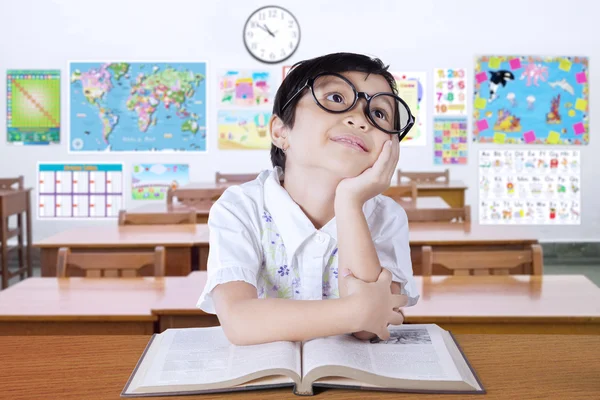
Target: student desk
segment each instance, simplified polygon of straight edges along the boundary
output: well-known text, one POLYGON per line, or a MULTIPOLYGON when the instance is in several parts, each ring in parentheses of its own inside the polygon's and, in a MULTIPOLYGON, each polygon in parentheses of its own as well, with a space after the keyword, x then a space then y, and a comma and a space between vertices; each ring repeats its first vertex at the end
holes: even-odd
POLYGON ((178 298, 182 282, 188 279, 185 277, 142 277, 132 278, 29 278, 0 292, 0 335, 69 335, 148 334, 155 332, 155 325, 158 319, 152 312, 152 307, 165 298, 178 298))
POLYGON ((31 188, 23 189, 0 189, 0 269, 3 273, 0 277, 0 290, 7 287, 9 279, 19 275, 23 277, 26 271, 28 277, 32 276, 31 237, 31 209, 30 196, 31 188), (18 246, 19 260, 20 264, 17 271, 11 273, 8 269, 8 240, 14 236, 18 237, 18 246), (8 223, 9 217, 17 215, 17 229, 9 229, 8 223), (22 214, 25 214, 25 226, 23 223, 22 214), (23 247, 23 240, 26 234, 26 242, 23 247))
MULTIPOLYGON (((507 276, 455 276, 414 277, 422 295, 416 306, 405 308, 406 323, 436 323, 446 329, 459 333, 550 333, 561 334, 584 333, 600 334, 600 289, 585 277, 578 275, 542 276, 511 275, 507 276)), ((206 282, 206 271, 194 271, 184 280, 179 281, 180 286, 176 297, 165 297, 153 307, 153 314, 158 317, 159 332, 172 327, 213 326, 217 324, 216 320, 206 319, 210 315, 195 307, 206 282)))
MULTIPOLYGON (((0 348, 3 354, 3 361, 0 365, 0 393, 24 399, 59 397, 64 400, 94 399, 99 400, 118 399, 121 392, 150 338, 148 335, 124 335, 120 336, 92 336, 0 337, 0 348)), ((577 335, 565 340, 564 336, 544 335, 469 335, 457 334, 456 339, 475 370, 487 391, 487 395, 477 395, 472 398, 489 400, 522 399, 592 399, 600 396, 600 336, 577 335)), ((396 399, 417 400, 470 398, 466 395, 438 395, 376 392, 356 390, 319 389, 315 392, 321 398, 344 400, 396 399)), ((186 396, 185 399, 246 399, 297 400, 290 387, 278 389, 186 396)), ((167 400, 182 400, 181 396, 160 398, 167 400)))
POLYGON ((120 226, 114 225, 76 228, 58 233, 34 244, 41 249, 41 263, 42 277, 56 277, 56 266, 58 250, 61 247, 68 247, 77 252, 110 252, 116 249, 120 251, 129 250, 138 250, 142 248, 153 248, 160 245, 166 248, 166 276, 185 276, 191 271, 192 251, 196 241, 208 242, 208 228, 204 225, 158 225, 120 226))
MULTIPOLYGON (((127 211, 128 214, 158 214, 181 213, 185 213, 191 210, 196 211, 197 218, 196 222, 199 224, 203 224, 207 223, 210 210, 210 206, 204 205, 195 206, 179 203, 172 204, 162 203, 157 203, 153 204, 148 204, 128 210, 127 211)), ((404 202, 399 203, 405 208, 415 207, 419 208, 449 208, 450 206, 440 197, 419 197, 414 205, 410 203, 404 202)))
MULTIPOLYGON (((534 236, 523 234, 521 229, 516 226, 504 226, 500 229, 493 225, 479 225, 475 223, 459 223, 413 222, 409 225, 409 238, 414 275, 421 275, 422 255, 422 246, 432 246, 434 250, 468 251, 505 250, 521 250, 533 244, 537 244, 538 240, 534 236)), ((511 270, 511 274, 530 274, 532 270, 532 265, 524 265, 511 270)), ((434 264, 433 274, 448 274, 447 270, 441 269, 434 264)))

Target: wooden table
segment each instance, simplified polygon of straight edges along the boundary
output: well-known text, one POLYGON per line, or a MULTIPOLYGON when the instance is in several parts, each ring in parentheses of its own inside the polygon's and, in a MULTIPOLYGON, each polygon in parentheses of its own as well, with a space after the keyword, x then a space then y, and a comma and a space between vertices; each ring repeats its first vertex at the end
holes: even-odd
POLYGON ((0 268, 2 272, 0 279, 0 289, 7 288, 9 279, 15 276, 19 276, 23 279, 26 271, 28 277, 32 277, 31 235, 31 213, 30 188, 17 189, 0 189, 0 268), (18 236, 18 248, 19 268, 13 272, 8 271, 8 239, 18 236), (17 215, 17 229, 9 229, 9 217, 17 215), (25 214, 25 226, 23 226, 22 214, 25 214), (23 244, 23 235, 26 234, 26 245, 23 244))
MULTIPOLYGON (((538 240, 535 236, 523 234, 519 226, 505 226, 500 229, 496 226, 488 225, 479 225, 475 223, 432 223, 414 222, 409 224, 409 238, 413 270, 416 275, 421 275, 422 267, 422 246, 427 245, 439 250, 465 251, 508 250, 521 250, 533 244, 537 244, 538 240)), ((514 274, 532 274, 532 265, 522 265, 524 266, 510 270, 514 274)), ((448 272, 434 264, 433 275, 445 274, 448 272)))
MULTIPOLYGON (((405 309, 406 323, 436 323, 457 333, 515 333, 558 334, 591 333, 600 334, 600 289, 585 277, 578 275, 544 276, 516 276, 414 277, 422 297, 416 305, 405 309)), ((206 282, 206 271, 194 271, 186 279, 182 280, 176 297, 166 297, 153 307, 153 314, 159 318, 159 332, 171 328, 218 325, 217 320, 206 318, 210 315, 195 307, 206 282)))
MULTIPOLYGON (((61 232, 34 244, 41 249, 41 260, 42 276, 47 277, 56 276, 56 266, 58 250, 61 247, 68 247, 78 252, 86 252, 139 250, 139 248, 152 248, 159 245, 166 247, 166 275, 175 276, 186 276, 192 269, 192 251, 197 241, 208 243, 208 228, 204 225, 184 225, 128 226, 106 225, 108 226, 81 227, 61 232)), ((200 259, 208 257, 205 255, 200 255, 200 259)))
MULTIPOLYGON (((152 307, 166 298, 173 299, 179 297, 180 287, 187 277, 167 277, 161 278, 146 277, 136 278, 29 278, 0 292, 0 335, 66 335, 147 334, 154 333, 158 317, 152 313, 152 307)), ((203 288, 199 288, 198 299, 203 288)))
MULTIPOLYGON (((11 399, 32 399, 58 397, 64 400, 94 399, 99 400, 117 399, 149 340, 149 336, 94 336, 0 337, 0 350, 4 356, 0 366, 0 393, 11 399)), ((459 334, 455 337, 487 390, 487 395, 476 395, 473 399, 570 399, 592 399, 600 397, 600 336, 577 335, 565 340, 564 336, 546 335, 465 335, 459 334)), ((423 400, 436 399, 443 400, 468 398, 449 395, 408 394, 330 389, 320 389, 316 392, 317 398, 348 400, 391 399, 423 400)), ((297 399, 290 388, 187 396, 186 399, 270 399, 274 400, 297 399)), ((180 400, 180 397, 160 397, 166 400, 180 400)))
MULTIPOLYGON (((417 183, 418 197, 442 197, 451 207, 456 208, 464 207, 465 203, 465 192, 469 187, 461 181, 451 181, 447 183, 435 183, 431 182, 425 183, 417 183)), ((388 191, 393 191, 396 186, 392 186, 388 191)))
MULTIPOLYGON (((192 210, 196 211, 197 218, 196 222, 199 224, 207 224, 210 210, 210 206, 205 205, 193 206, 180 203, 170 204, 164 203, 160 203, 147 204, 127 210, 127 214, 159 214, 182 213, 186 213, 192 210)), ((402 202, 401 205, 405 208, 411 208, 416 206, 418 208, 449 208, 450 206, 440 197, 421 197, 417 199, 416 204, 409 202, 402 202)))

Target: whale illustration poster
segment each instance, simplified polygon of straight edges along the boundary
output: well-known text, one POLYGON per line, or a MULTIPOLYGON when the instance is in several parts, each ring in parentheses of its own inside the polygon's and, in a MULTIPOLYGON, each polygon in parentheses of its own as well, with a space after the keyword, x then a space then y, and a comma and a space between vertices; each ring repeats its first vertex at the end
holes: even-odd
POLYGON ((479 150, 479 222, 483 224, 522 225, 577 225, 581 223, 581 156, 579 150, 529 150, 479 150))
POLYGON ((482 143, 511 144, 585 145, 589 144, 589 91, 588 58, 584 57, 491 56, 481 56, 476 59, 474 75, 473 141, 482 143))
POLYGON ((450 69, 435 68, 434 73, 433 87, 434 105, 433 112, 435 116, 467 116, 467 109, 468 99, 466 86, 467 82, 467 73, 466 68, 450 69))

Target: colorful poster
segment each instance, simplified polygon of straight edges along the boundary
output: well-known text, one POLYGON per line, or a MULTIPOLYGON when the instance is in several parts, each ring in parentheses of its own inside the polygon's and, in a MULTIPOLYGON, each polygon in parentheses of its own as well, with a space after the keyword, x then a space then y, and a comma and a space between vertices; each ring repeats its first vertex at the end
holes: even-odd
POLYGON ((7 70, 7 142, 13 144, 34 145, 60 144, 60 70, 7 70))
POLYGON ((271 139, 268 130, 268 126, 271 116, 271 112, 266 110, 221 110, 218 114, 218 133, 219 137, 218 144, 218 148, 224 150, 241 150, 270 149, 271 145, 271 139))
POLYGON ((426 143, 427 125, 426 88, 426 72, 393 72, 392 75, 394 76, 398 90, 398 95, 408 104, 410 109, 416 120, 415 124, 411 130, 402 142, 402 146, 424 146, 426 143))
POLYGON ((588 59, 584 57, 542 57, 520 56, 483 56, 476 59, 475 67, 473 140, 480 143, 515 144, 587 145, 589 141, 589 106, 588 59))
POLYGON ((206 151, 206 63, 102 62, 76 62, 70 64, 70 152, 90 152, 109 151, 113 152, 206 151))
POLYGON ((441 69, 439 68, 434 70, 434 85, 433 89, 434 101, 434 115, 445 116, 467 116, 467 97, 466 93, 467 73, 465 68, 459 69, 441 69))
POLYGON ((218 92, 218 106, 225 106, 252 107, 261 106, 272 107, 272 103, 277 87, 277 83, 272 73, 268 71, 234 70, 223 71, 219 76, 218 81, 219 94, 218 92))
POLYGON ((480 201, 479 218, 481 224, 509 224, 552 225, 581 224, 581 165, 580 152, 576 150, 507 150, 501 151, 481 150, 479 156, 479 168, 480 174, 479 195, 480 201))
POLYGON ((434 120, 434 164, 453 164, 466 165, 468 153, 467 144, 468 140, 467 125, 467 118, 435 117, 434 120))
POLYGON ((153 164, 138 164, 133 166, 131 183, 132 187, 132 200, 165 200, 169 189, 176 189, 181 186, 189 183, 189 168, 188 164, 168 164, 157 163, 153 164))
POLYGON ((82 164, 74 163, 38 163, 38 184, 37 188, 38 198, 38 219, 93 219, 116 218, 123 204, 123 165, 115 163, 86 163, 82 164))

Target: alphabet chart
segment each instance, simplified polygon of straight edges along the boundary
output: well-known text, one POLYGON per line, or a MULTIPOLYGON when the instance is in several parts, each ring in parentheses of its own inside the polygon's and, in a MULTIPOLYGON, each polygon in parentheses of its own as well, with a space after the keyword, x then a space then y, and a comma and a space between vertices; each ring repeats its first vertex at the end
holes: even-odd
POLYGON ((446 69, 436 68, 434 71, 434 83, 433 87, 434 107, 434 115, 453 116, 467 116, 467 94, 466 96, 467 73, 465 68, 457 69, 446 69))
POLYGON ((479 218, 481 224, 559 225, 577 225, 581 223, 580 152, 576 150, 541 151, 537 150, 507 150, 503 151, 481 150, 479 156, 480 181, 479 186, 479 218))
POLYGON ((123 203, 123 164, 109 164, 89 163, 81 164, 39 163, 38 168, 38 219, 69 219, 78 218, 93 219, 116 218, 123 203))

